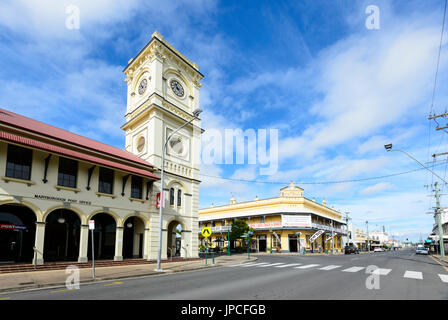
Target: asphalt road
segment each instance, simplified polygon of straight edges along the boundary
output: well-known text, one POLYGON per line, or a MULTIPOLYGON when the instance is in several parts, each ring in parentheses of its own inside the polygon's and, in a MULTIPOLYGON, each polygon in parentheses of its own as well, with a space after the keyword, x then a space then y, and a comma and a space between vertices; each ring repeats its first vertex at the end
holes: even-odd
POLYGON ((0 295, 0 299, 42 299, 46 300, 75 299, 95 300, 100 299, 151 299, 208 300, 271 299, 275 300, 304 299, 448 299, 448 271, 428 256, 418 256, 411 250, 354 255, 316 256, 278 256, 260 255, 259 260, 250 264, 237 265, 170 274, 82 285, 79 290, 54 289, 46 289, 0 295), (380 268, 371 274, 371 269, 380 268))

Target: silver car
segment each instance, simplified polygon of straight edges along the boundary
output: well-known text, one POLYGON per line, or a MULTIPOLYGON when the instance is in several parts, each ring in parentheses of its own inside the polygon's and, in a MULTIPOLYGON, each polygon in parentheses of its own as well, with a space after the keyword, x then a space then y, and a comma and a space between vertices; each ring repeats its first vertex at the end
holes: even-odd
POLYGON ((422 246, 420 248, 420 246, 416 248, 416 254, 421 254, 428 255, 429 251, 428 253, 428 249, 422 246))

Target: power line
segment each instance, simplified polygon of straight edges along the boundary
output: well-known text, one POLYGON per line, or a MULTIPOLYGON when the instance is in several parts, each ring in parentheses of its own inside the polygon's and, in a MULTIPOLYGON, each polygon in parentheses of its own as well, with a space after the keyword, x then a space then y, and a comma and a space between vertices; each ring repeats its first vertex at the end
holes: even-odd
POLYGON ((445 0, 444 14, 443 17, 442 27, 439 45, 438 56, 436 66, 436 71, 434 80, 434 84, 432 96, 431 106, 430 115, 432 111, 434 103, 436 87, 437 83, 438 73, 442 46, 444 30, 446 13, 448 0, 445 0))
MULTIPOLYGON (((373 180, 382 179, 402 175, 422 170, 426 168, 418 168, 403 172, 386 175, 373 177, 356 179, 344 180, 327 181, 307 182, 298 182, 298 184, 303 185, 326 184, 334 184, 349 183, 366 181, 373 180)), ((253 183, 270 184, 277 185, 288 185, 290 182, 278 181, 270 181, 252 180, 231 178, 227 178, 223 177, 204 174, 198 174, 201 176, 214 178, 224 180, 234 181, 238 182, 253 183)), ((448 162, 448 159, 440 163, 433 166, 438 166, 442 165, 446 162, 448 162)))
MULTIPOLYGON (((439 68, 441 52, 443 39, 444 30, 445 22, 447 7, 448 0, 445 0, 444 11, 442 25, 441 34, 440 38, 438 54, 436 66, 436 70, 434 78, 434 83, 431 102, 429 116, 431 119, 431 113, 433 112, 434 106, 435 94, 437 85, 437 81, 439 68)), ((429 123, 428 134, 428 160, 430 155, 431 137, 431 122, 432 124, 431 120, 429 123)), ((431 185, 433 181, 433 173, 431 176, 431 185)))

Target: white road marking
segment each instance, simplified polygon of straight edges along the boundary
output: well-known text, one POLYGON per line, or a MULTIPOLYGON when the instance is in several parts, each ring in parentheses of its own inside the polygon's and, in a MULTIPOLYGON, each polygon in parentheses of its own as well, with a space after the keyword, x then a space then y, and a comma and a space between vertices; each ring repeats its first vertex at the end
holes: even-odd
POLYGON ((318 269, 320 270, 332 270, 338 268, 342 267, 341 266, 335 265, 331 265, 321 268, 318 269))
POLYGON ((265 263, 248 264, 242 265, 240 266, 243 267, 249 267, 261 265, 267 264, 269 264, 265 262, 265 263))
POLYGON ((387 269, 377 268, 379 269, 375 269, 372 273, 373 274, 386 275, 390 273, 391 269, 387 269))
POLYGON ((277 268, 283 268, 295 266, 302 265, 299 263, 291 263, 293 264, 289 264, 278 266, 275 267, 277 268))
POLYGON ((346 272, 353 272, 351 273, 357 272, 365 268, 366 267, 353 267, 349 268, 341 271, 346 272))
POLYGON ((238 264, 227 266, 230 267, 242 266, 249 265, 254 265, 257 263, 240 263, 238 264))
POLYGON ((318 264, 311 264, 307 265, 305 265, 298 267, 295 268, 299 269, 305 269, 312 268, 317 266, 321 266, 318 264))
POLYGON ((412 271, 406 271, 403 277, 406 278, 418 279, 422 280, 423 279, 422 272, 412 271))
POLYGON ((270 264, 257 266, 258 267, 268 267, 280 265, 285 264, 283 263, 274 263, 270 264))
POLYGON ((448 275, 444 274, 438 274, 442 282, 448 283, 448 275))

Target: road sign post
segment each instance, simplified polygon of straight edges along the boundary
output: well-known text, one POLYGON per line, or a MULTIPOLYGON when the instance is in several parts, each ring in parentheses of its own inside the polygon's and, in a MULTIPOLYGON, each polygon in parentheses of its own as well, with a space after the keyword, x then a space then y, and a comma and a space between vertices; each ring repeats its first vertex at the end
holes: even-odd
MULTIPOLYGON (((201 231, 202 236, 206 238, 206 239, 211 236, 212 233, 210 228, 208 227, 204 227, 201 231)), ((205 263, 207 266, 207 262, 208 246, 208 241, 206 241, 206 248, 205 259, 205 263)))
POLYGON ((228 246, 227 255, 230 256, 230 229, 228 229, 228 246))
POLYGON ((95 221, 93 220, 89 220, 89 228, 91 231, 91 236, 92 242, 91 240, 92 246, 92 271, 93 279, 95 279, 95 272, 94 255, 94 232, 93 234, 95 227, 95 221))

